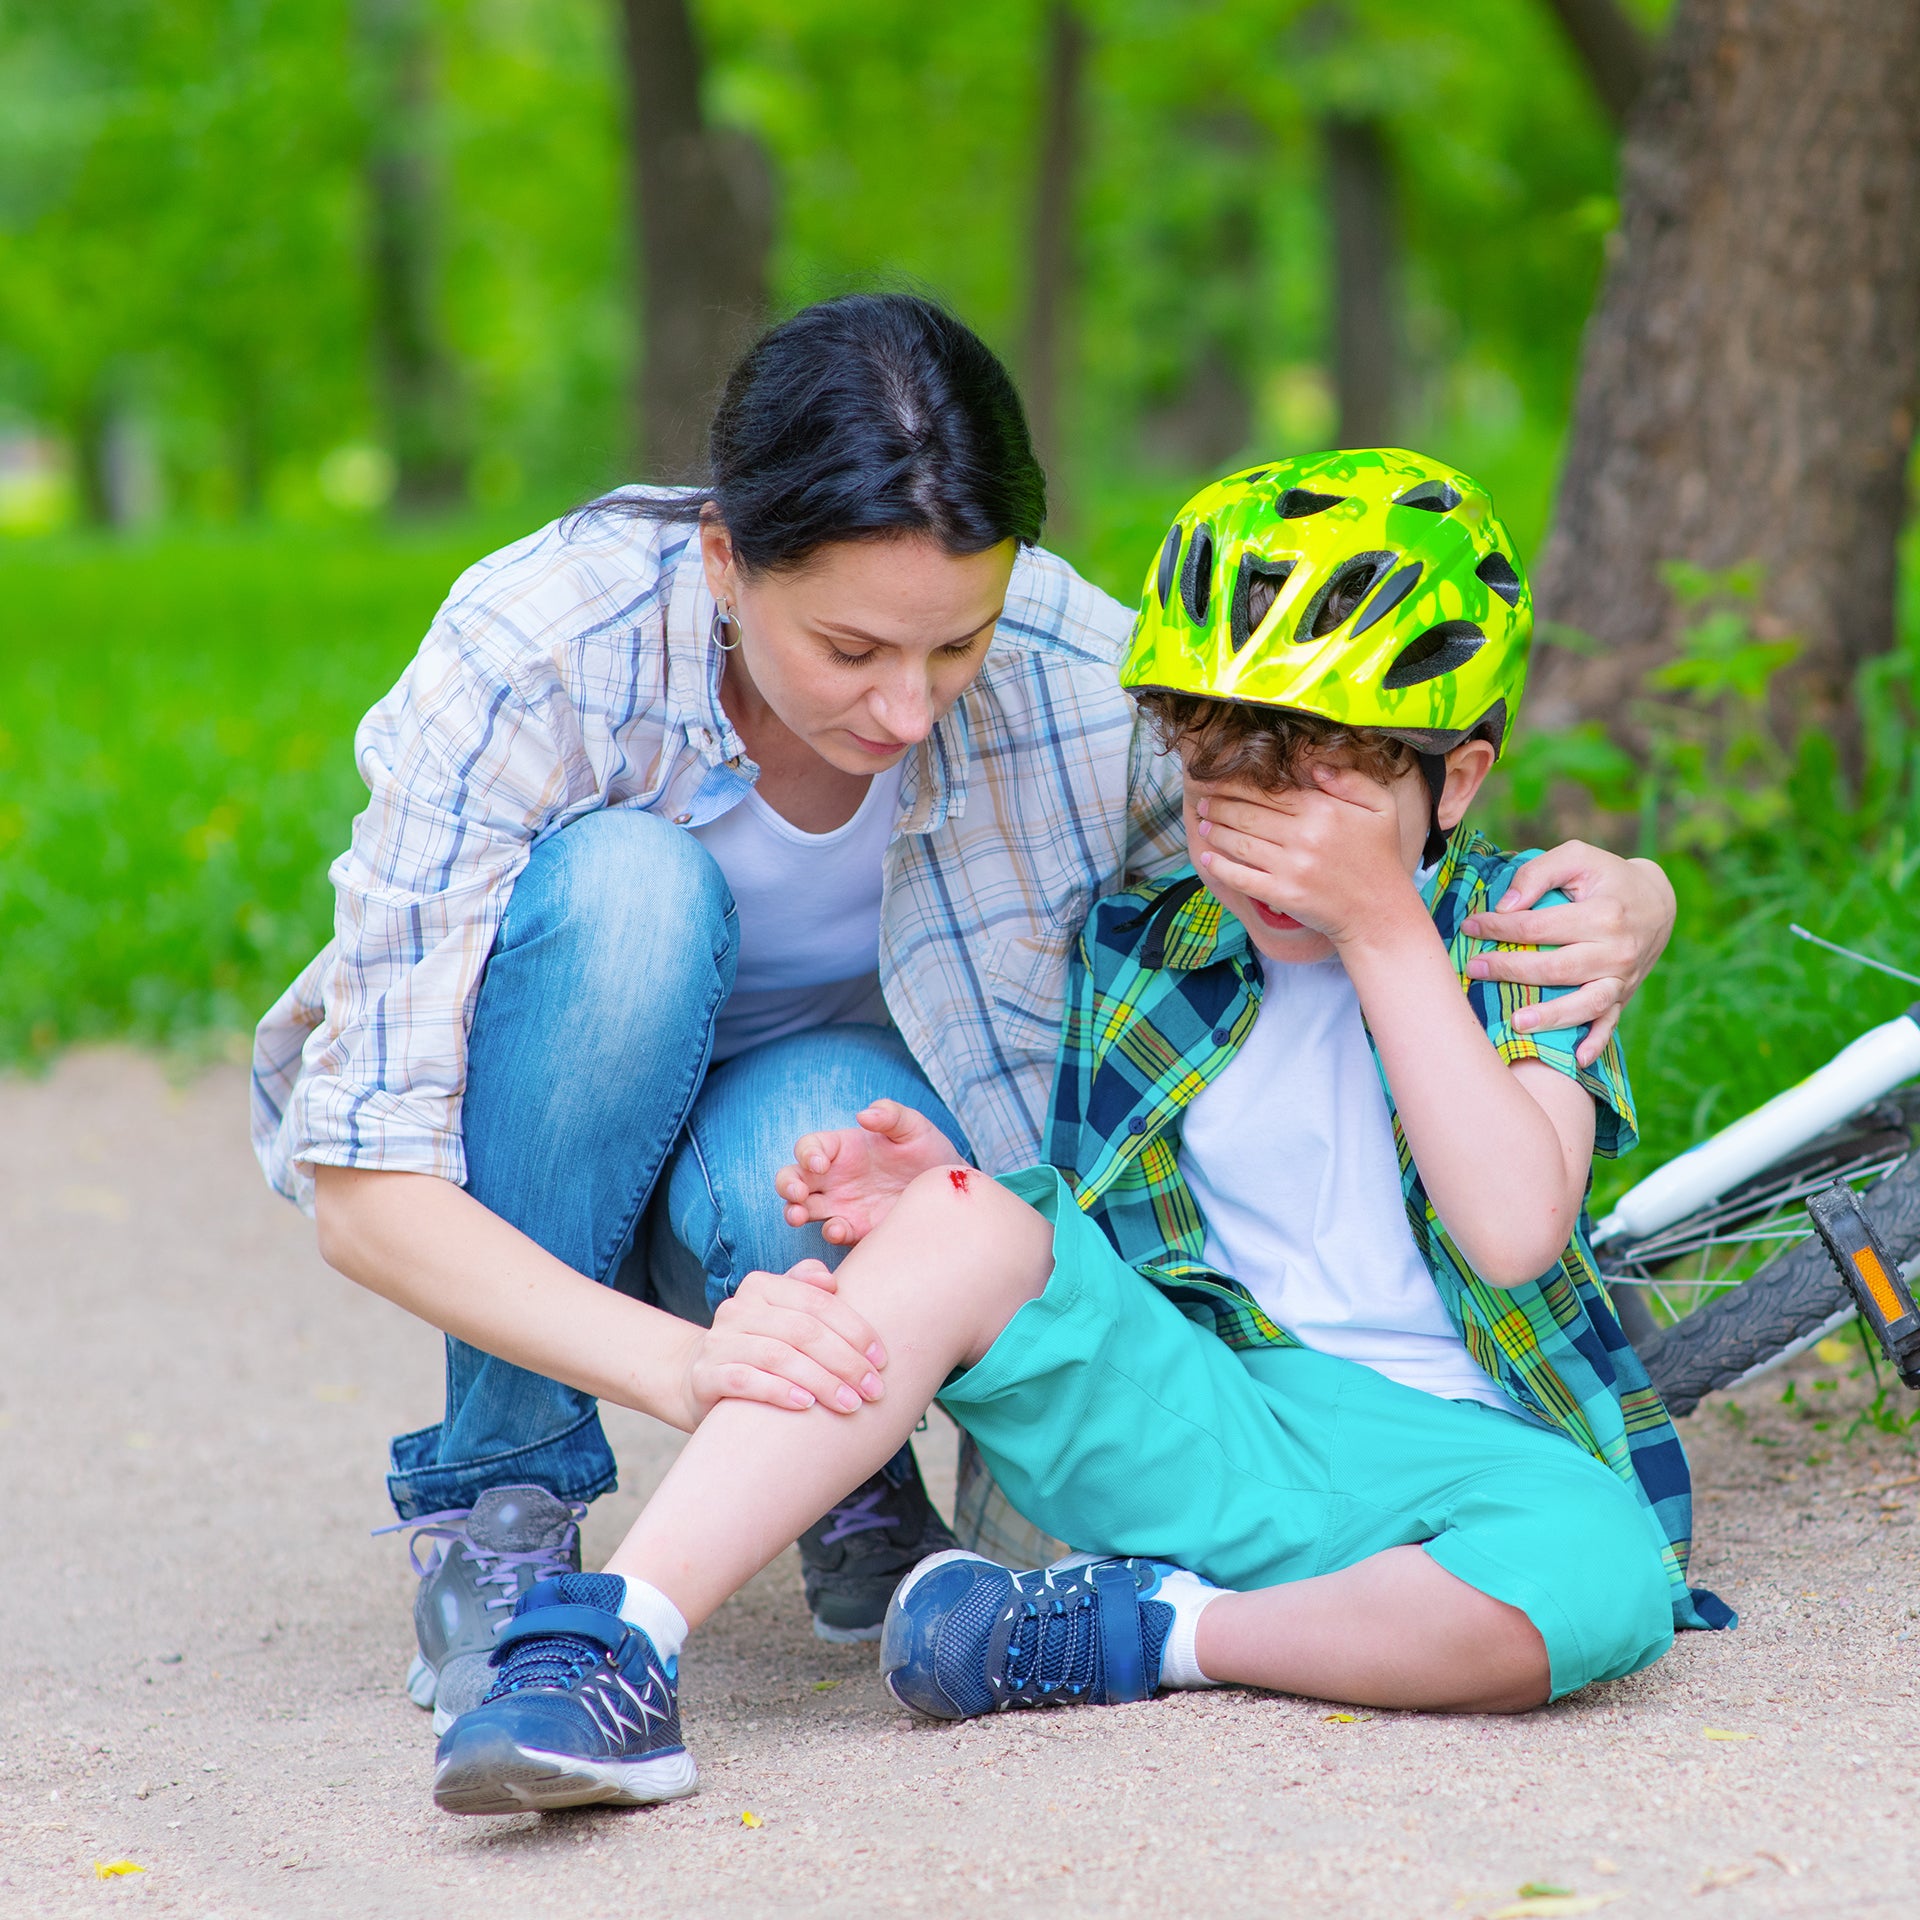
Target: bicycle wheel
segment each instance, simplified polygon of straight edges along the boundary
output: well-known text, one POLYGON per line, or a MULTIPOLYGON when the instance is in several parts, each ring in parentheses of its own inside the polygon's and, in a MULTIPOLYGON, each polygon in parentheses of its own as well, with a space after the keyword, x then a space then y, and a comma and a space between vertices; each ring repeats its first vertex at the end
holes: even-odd
POLYGON ((1906 1262, 1920 1254, 1920 1156, 1913 1152, 1920 1115, 1920 1088, 1904 1088, 1857 1114, 1821 1138, 1707 1206, 1638 1242, 1608 1246, 1600 1262, 1619 1317, 1671 1414, 1688 1414, 1706 1393, 1738 1384, 1801 1352, 1854 1317, 1852 1297, 1813 1234, 1803 1205, 1809 1195, 1841 1178, 1861 1192, 1863 1208, 1896 1259, 1906 1262))

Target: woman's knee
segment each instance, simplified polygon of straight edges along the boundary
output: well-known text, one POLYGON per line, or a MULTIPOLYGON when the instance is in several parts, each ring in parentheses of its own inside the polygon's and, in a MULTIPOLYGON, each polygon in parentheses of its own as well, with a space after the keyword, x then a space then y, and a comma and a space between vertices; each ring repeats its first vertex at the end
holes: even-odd
POLYGON ((717 862, 682 828, 640 809, 607 808, 585 816, 536 844, 512 891, 493 957, 544 950, 563 960, 585 992, 596 982, 618 985, 624 995, 644 995, 648 984, 719 984, 722 998, 731 988, 736 937, 732 899, 717 862))

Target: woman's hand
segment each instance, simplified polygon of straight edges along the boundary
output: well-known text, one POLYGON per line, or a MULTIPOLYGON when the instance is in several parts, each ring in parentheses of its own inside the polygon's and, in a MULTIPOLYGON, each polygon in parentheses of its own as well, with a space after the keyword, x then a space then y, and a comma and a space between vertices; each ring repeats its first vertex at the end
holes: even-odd
POLYGON ((1463 928, 1470 937, 1554 950, 1499 952, 1475 956, 1468 965, 1473 977, 1532 985, 1573 987, 1576 991, 1516 1012, 1513 1025, 1524 1032, 1592 1024, 1576 1056, 1588 1065, 1603 1052, 1624 1007, 1657 962, 1671 934, 1677 909, 1672 888, 1660 866, 1646 859, 1627 859, 1575 840, 1544 853, 1521 869, 1496 911, 1470 916, 1463 928), (1534 901, 1555 888, 1568 894, 1568 904, 1535 910, 1534 901))
POLYGON ((817 1405, 848 1413, 884 1396, 885 1347, 865 1320, 837 1298, 836 1276, 823 1262, 809 1258, 780 1276, 759 1271, 748 1274, 735 1294, 717 1308, 711 1329, 690 1329, 683 1367, 684 1427, 690 1431, 720 1399, 739 1398, 797 1411, 817 1405))
POLYGON ((897 1102, 883 1098, 858 1114, 853 1128, 808 1134, 795 1145, 795 1163, 781 1169, 775 1180, 790 1226, 820 1222, 824 1238, 832 1245, 852 1246, 872 1231, 889 1212, 902 1191, 918 1174, 962 1161, 957 1149, 925 1116, 897 1102))

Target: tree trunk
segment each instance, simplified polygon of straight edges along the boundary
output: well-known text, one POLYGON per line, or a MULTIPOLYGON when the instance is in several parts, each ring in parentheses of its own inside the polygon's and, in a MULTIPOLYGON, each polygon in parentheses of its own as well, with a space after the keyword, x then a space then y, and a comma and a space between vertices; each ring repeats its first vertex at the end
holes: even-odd
POLYGON ((440 329, 437 311, 437 206, 428 140, 432 89, 432 53, 428 12, 422 0, 360 0, 360 29, 373 81, 372 116, 365 164, 370 218, 371 328, 395 465, 395 502, 404 509, 432 509, 455 504, 464 495, 466 466, 460 382, 440 329))
POLYGON ((639 407, 643 470, 654 480, 694 479, 706 471, 706 424, 727 372, 764 322, 768 306, 766 273, 774 223, 771 172, 763 149, 748 134, 707 126, 701 102, 702 59, 686 0, 622 0, 643 317, 639 407))
POLYGON ((1617 126, 1623 124, 1650 76, 1653 62, 1652 49, 1637 23, 1616 0, 1548 0, 1605 110, 1617 126))
POLYGON ((1072 226, 1075 188, 1082 147, 1082 83, 1088 47, 1088 31, 1072 0, 1054 0, 1047 13, 1037 184, 1031 238, 1029 299, 1024 356, 1024 397, 1033 438, 1048 476, 1051 514, 1057 530, 1065 517, 1061 480, 1063 361, 1070 335, 1075 275, 1072 226))
POLYGON ((1920 369, 1920 0, 1681 0, 1624 150, 1620 246, 1589 331, 1553 531, 1535 575, 1542 617, 1584 631, 1602 644, 1590 657, 1556 649, 1541 660, 1533 718, 1550 726, 1589 716, 1614 721, 1648 670, 1669 655, 1677 622, 1661 563, 1678 558, 1715 570, 1754 560, 1765 568, 1756 625, 1764 635, 1799 634, 1805 651, 1780 687, 1783 715, 1843 731, 1854 669, 1892 642, 1896 556, 1920 369))
POLYGON ((1346 448, 1392 445, 1398 414, 1400 364, 1398 238, 1391 159, 1381 125, 1372 119, 1330 117, 1323 124, 1334 254, 1334 380, 1338 412, 1338 443, 1346 448))

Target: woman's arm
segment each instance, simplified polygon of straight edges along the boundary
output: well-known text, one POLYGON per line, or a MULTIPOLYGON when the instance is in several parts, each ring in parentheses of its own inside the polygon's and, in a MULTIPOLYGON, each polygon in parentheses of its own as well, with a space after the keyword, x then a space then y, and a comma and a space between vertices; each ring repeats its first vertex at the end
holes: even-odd
POLYGON ((1661 867, 1648 859, 1627 859, 1575 840, 1560 845, 1523 866, 1496 911, 1470 916, 1463 930, 1476 939, 1518 943, 1534 951, 1492 952, 1475 957, 1468 967, 1474 978, 1579 989, 1517 1012, 1513 1023, 1520 1032, 1592 1025, 1576 1053, 1580 1065, 1590 1065, 1603 1052, 1625 1006, 1657 962, 1673 931, 1677 907, 1672 887, 1661 867), (1567 894, 1570 903, 1536 911, 1533 904, 1555 888, 1567 894))
POLYGON ((516 1365, 690 1431, 719 1398, 746 1398, 797 1410, 818 1404, 848 1412, 881 1397, 885 1352, 869 1325, 836 1298, 833 1274, 819 1261, 804 1262, 785 1276, 755 1274, 717 1311, 712 1329, 702 1329, 595 1282, 559 1261, 457 1186, 434 1175, 316 1166, 316 1226, 322 1256, 343 1274, 460 1340, 516 1365))

